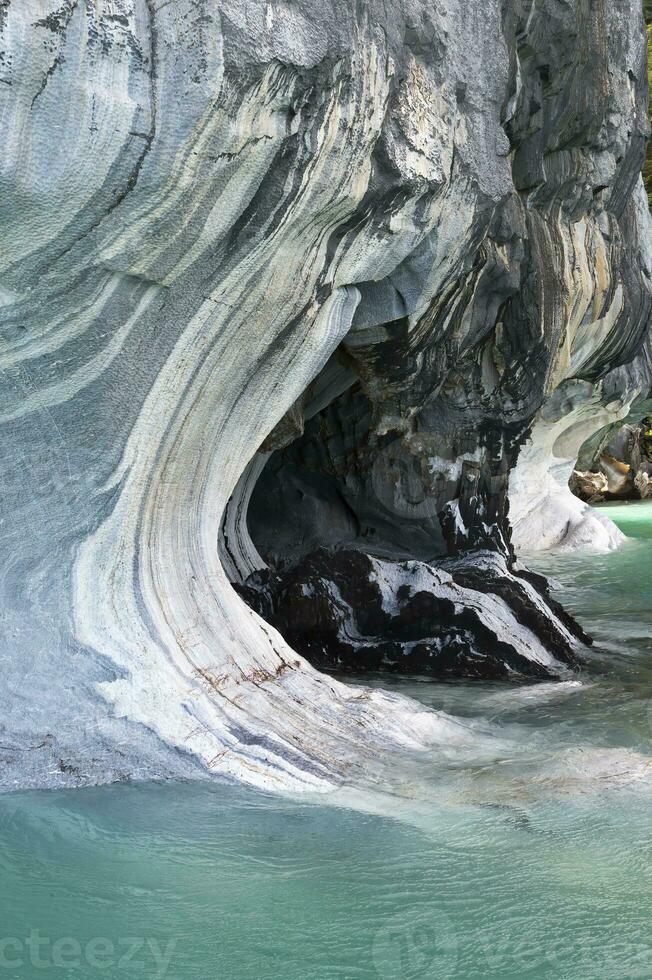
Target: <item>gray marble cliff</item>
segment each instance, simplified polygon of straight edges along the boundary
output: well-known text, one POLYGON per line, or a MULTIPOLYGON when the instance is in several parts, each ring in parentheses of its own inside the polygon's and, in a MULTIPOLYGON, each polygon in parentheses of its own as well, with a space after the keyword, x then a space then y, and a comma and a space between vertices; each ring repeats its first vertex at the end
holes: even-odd
POLYGON ((0 0, 1 173, 0 178, 0 672, 0 786, 61 785, 157 775, 216 775, 271 789, 316 789, 368 778, 379 756, 419 750, 447 737, 450 721, 398 695, 342 684, 314 665, 383 666, 476 676, 561 677, 577 663, 581 632, 515 558, 515 549, 574 545, 615 546, 619 535, 567 490, 579 444, 650 390, 651 235, 640 173, 648 130, 645 40, 639 0, 0 0), (231 583, 288 632, 295 647, 245 603, 231 583), (318 644, 307 638, 317 615, 323 630, 318 644))

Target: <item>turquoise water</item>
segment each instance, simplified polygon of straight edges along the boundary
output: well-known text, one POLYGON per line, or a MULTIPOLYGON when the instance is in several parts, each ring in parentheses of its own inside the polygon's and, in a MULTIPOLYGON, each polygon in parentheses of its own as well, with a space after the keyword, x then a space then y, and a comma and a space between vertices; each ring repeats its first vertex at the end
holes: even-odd
POLYGON ((331 807, 314 801, 289 801, 235 789, 198 784, 123 785, 74 791, 18 793, 0 798, 0 978, 113 978, 343 980, 358 978, 553 978, 577 980, 652 976, 652 578, 650 571, 651 504, 637 504, 608 511, 632 538, 621 551, 605 556, 537 559, 535 564, 561 581, 564 599, 598 640, 589 665, 575 684, 510 688, 503 685, 434 684, 408 678, 393 686, 463 719, 457 744, 407 761, 401 773, 389 773, 384 794, 354 800, 344 792, 331 807))

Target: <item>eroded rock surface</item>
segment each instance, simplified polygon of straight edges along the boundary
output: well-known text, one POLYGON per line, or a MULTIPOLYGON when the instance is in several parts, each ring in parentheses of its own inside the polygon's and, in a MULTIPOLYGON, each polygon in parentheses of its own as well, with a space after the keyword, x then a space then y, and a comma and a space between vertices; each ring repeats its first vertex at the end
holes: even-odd
POLYGON ((569 538, 568 506, 582 507, 553 469, 576 457, 588 403, 606 413, 601 425, 626 414, 632 398, 650 390, 650 218, 639 175, 647 136, 645 45, 639 0, 508 0, 348 2, 341 0, 112 0, 5 0, 0 6, 1 193, 0 284, 1 640, 3 785, 73 784, 134 776, 204 772, 275 789, 327 789, 342 779, 362 780, 384 750, 422 749, 436 738, 438 718, 407 699, 347 687, 317 672, 237 596, 230 584, 289 552, 298 560, 324 543, 405 561, 427 562, 447 549, 439 515, 456 500, 475 518, 464 526, 478 546, 486 524, 504 559, 510 558, 510 507, 517 541, 536 546, 569 538), (268 540, 247 529, 265 525, 266 506, 277 524, 268 540), (540 495, 555 501, 546 518, 540 495))
POLYGON ((562 676, 565 668, 578 666, 578 640, 588 640, 558 606, 553 614, 551 597, 543 580, 524 571, 510 571, 503 556, 493 551, 477 551, 466 557, 430 564, 418 561, 391 561, 373 558, 357 550, 321 551, 312 553, 286 572, 255 572, 240 589, 242 596, 269 622, 278 628, 294 649, 320 669, 358 673, 371 670, 421 674, 439 678, 463 677, 485 679, 547 679, 562 676))
POLYGON ((605 499, 608 489, 608 480, 604 473, 599 472, 595 473, 590 471, 584 472, 574 469, 569 482, 570 489, 577 497, 590 503, 597 503, 601 502, 605 499))
POLYGON ((570 485, 571 489, 581 500, 649 499, 652 494, 652 417, 647 416, 637 423, 608 426, 581 449, 578 465, 583 464, 588 467, 585 471, 574 470, 570 485))

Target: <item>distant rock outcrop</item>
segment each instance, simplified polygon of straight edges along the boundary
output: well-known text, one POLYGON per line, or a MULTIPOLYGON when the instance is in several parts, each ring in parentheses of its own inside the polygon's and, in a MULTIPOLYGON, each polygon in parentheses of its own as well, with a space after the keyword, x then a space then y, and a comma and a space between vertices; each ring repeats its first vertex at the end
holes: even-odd
POLYGON ((592 456, 584 451, 590 468, 584 471, 574 470, 570 482, 571 491, 581 499, 593 503, 610 499, 648 499, 652 494, 652 417, 647 416, 640 423, 609 426, 594 446, 592 456))

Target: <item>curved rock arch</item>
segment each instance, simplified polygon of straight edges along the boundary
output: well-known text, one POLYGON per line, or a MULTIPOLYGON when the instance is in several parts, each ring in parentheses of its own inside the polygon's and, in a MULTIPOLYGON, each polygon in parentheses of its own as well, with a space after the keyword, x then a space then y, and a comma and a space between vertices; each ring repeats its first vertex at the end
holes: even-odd
MULTIPOLYGON (((441 736, 443 721, 404 698, 346 686, 313 670, 235 594, 219 559, 218 540, 229 500, 255 454, 344 341, 374 407, 375 432, 396 430, 402 453, 434 459, 438 417, 456 434, 475 410, 524 439, 541 404, 570 376, 595 385, 641 351, 650 311, 649 217, 638 182, 645 132, 644 37, 634 8, 601 12, 600 28, 576 51, 572 36, 586 30, 591 11, 581 0, 560 12, 556 3, 440 5, 404 0, 389 16, 383 4, 252 4, 180 1, 122 0, 109 9, 77 0, 43 0, 38 16, 15 1, 2 10, 4 127, 2 301, 0 416, 3 459, 5 565, 0 590, 7 637, 2 663, 10 693, 4 729, 15 737, 18 763, 36 781, 47 782, 52 759, 78 753, 88 779, 184 770, 185 764, 268 788, 323 789, 344 778, 361 778, 379 752, 422 747, 441 736), (577 92, 578 60, 597 75, 590 99, 577 92), (404 422, 420 413, 420 442, 404 422), (470 378, 473 395, 460 407, 459 395, 470 378), (23 706, 40 705, 29 720, 23 706), (582 108, 571 120, 568 102, 582 108)), ((631 384, 650 386, 642 367, 631 384)))

